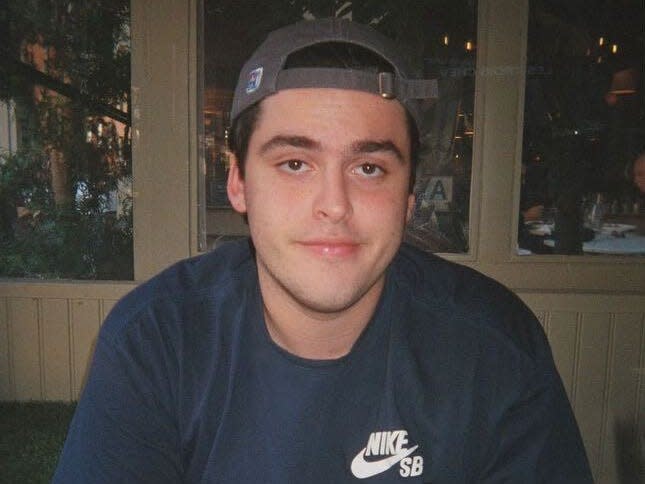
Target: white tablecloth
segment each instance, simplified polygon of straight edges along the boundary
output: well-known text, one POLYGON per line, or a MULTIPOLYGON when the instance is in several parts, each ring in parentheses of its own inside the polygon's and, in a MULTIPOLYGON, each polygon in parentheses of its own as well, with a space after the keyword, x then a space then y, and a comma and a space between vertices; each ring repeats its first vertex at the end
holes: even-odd
POLYGON ((583 251, 586 253, 611 254, 645 254, 645 236, 628 233, 623 237, 616 237, 605 234, 597 234, 594 239, 583 244, 583 251))

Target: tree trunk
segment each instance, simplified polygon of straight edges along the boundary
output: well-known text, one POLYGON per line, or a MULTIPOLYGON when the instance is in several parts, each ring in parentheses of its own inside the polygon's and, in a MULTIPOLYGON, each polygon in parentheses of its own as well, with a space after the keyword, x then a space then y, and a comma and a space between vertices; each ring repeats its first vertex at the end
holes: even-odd
POLYGON ((63 153, 52 146, 48 151, 49 163, 51 179, 51 186, 56 207, 59 208, 70 206, 72 202, 72 195, 68 165, 63 153))

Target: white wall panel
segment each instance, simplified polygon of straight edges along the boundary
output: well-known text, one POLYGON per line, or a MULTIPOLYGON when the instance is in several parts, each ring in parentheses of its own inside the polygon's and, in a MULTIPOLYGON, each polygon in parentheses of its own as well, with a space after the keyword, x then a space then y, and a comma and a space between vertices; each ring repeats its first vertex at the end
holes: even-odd
POLYGON ((610 315, 600 313, 587 313, 582 315, 579 336, 579 355, 576 364, 577 368, 574 410, 578 419, 578 423, 584 439, 589 459, 596 476, 599 472, 601 463, 602 447, 604 435, 603 430, 606 415, 605 394, 608 384, 607 376, 610 341, 610 315))
POLYGON ((85 381, 87 377, 88 367, 92 354, 100 325, 100 305, 98 300, 92 300, 82 299, 80 300, 72 300, 71 307, 72 355, 71 353, 72 369, 72 395, 76 398, 80 394, 85 381))
POLYGON ((578 313, 570 311, 556 311, 546 316, 546 320, 547 334, 549 338, 555 362, 558 367, 564 385, 570 400, 574 404, 576 397, 576 389, 575 385, 577 368, 576 363, 579 324, 578 319, 578 313))
POLYGON ((12 381, 11 360, 11 352, 12 348, 9 330, 7 300, 4 298, 0 298, 0 401, 7 400, 12 400, 14 396, 12 381))
POLYGON ((610 338, 611 344, 608 374, 608 387, 604 404, 606 416, 603 432, 605 436, 600 472, 601 476, 611 476, 618 475, 624 467, 628 468, 635 459, 635 456, 624 455, 638 450, 638 412, 633 411, 638 408, 639 375, 641 366, 643 323, 643 315, 636 313, 614 314, 611 328, 612 334, 610 338))
POLYGON ((12 347, 10 352, 13 377, 14 399, 21 400, 43 399, 42 389, 41 340, 39 328, 39 311, 38 306, 39 300, 35 298, 15 298, 10 300, 8 305, 9 337, 12 347))
POLYGON ((71 386, 71 357, 69 303, 67 299, 53 298, 42 300, 42 311, 43 357, 44 363, 43 367, 44 395, 44 400, 68 400, 72 399, 71 386))
POLYGON ((540 318, 540 311, 546 311, 544 322, 558 368, 570 396, 591 464, 596 482, 600 484, 642 482, 645 469, 645 442, 639 443, 645 434, 645 297, 639 295, 524 293, 521 296, 540 318))
POLYGON ((110 312, 114 306, 116 304, 117 300, 111 299, 105 299, 101 301, 101 323, 103 322, 110 312))

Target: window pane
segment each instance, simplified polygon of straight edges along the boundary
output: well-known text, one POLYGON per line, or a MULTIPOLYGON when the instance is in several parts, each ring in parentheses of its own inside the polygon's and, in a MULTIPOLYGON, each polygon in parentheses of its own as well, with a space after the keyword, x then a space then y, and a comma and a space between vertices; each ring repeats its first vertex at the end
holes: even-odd
POLYGON ((242 64, 272 30, 305 18, 346 17, 358 22, 370 24, 388 36, 407 46, 413 61, 426 76, 439 79, 440 100, 426 105, 415 189, 417 200, 414 216, 406 236, 409 241, 427 250, 445 252, 467 252, 473 133, 473 104, 475 60, 476 2, 424 1, 400 4, 388 2, 348 1, 284 1, 267 3, 263 9, 257 3, 204 0, 204 147, 206 170, 205 190, 206 208, 204 215, 209 247, 228 237, 248 234, 243 218, 233 213, 227 199, 225 186, 228 166, 225 138, 233 92, 242 64))
POLYGON ((0 54, 0 276, 91 279, 133 279, 132 240, 131 146, 129 105, 130 91, 130 8, 128 0, 37 0, 29 2, 10 0, 0 14, 0 30, 9 34, 0 54))
POLYGON ((521 253, 592 254, 615 254, 626 255, 645 254, 645 130, 643 78, 645 8, 643 2, 555 2, 543 0, 530 2, 524 130, 522 165, 521 216, 518 238, 521 253))

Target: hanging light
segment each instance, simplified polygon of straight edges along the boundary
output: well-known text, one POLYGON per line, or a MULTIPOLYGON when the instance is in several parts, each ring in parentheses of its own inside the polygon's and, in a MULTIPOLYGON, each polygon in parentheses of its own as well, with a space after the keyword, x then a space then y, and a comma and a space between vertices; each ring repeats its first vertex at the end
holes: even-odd
POLYGON ((614 54, 616 54, 618 51, 618 44, 612 44, 611 48, 611 52, 614 54))
POLYGON ((465 43, 465 47, 466 51, 472 51, 474 49, 474 45, 472 41, 468 41, 465 43))
POLYGON ((443 45, 446 46, 449 44, 449 37, 446 33, 446 35, 444 35, 442 41, 443 41, 443 45))
POLYGON ((598 41, 598 45, 600 46, 603 46, 605 42, 605 38, 601 36, 598 41))
POLYGON ((638 84, 637 80, 638 76, 637 70, 633 68, 619 70, 613 74, 609 93, 616 95, 627 95, 636 93, 638 84))

